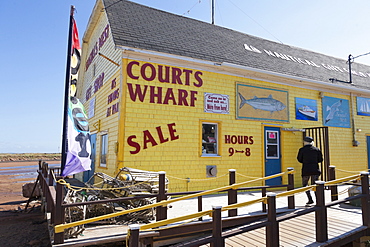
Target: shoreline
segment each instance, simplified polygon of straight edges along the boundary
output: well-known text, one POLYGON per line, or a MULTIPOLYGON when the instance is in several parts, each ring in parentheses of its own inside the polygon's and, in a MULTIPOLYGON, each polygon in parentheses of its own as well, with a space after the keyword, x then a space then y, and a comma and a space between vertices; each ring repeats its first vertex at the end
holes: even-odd
MULTIPOLYGON (((21 204, 27 202, 29 198, 23 197, 22 191, 22 187, 24 183, 29 183, 32 178, 23 178, 22 175, 4 174, 0 174, 0 211, 18 210, 21 204)), ((38 165, 39 159, 34 161, 14 161, 0 162, 0 171, 4 171, 8 168, 14 170, 14 168, 22 166, 28 166, 33 167, 38 165)), ((61 160, 43 160, 50 164, 60 164, 61 160)), ((37 174, 32 181, 35 182, 37 178, 37 174)), ((19 170, 21 174, 23 168, 19 170)), ((37 172, 37 167, 34 172, 37 172)))

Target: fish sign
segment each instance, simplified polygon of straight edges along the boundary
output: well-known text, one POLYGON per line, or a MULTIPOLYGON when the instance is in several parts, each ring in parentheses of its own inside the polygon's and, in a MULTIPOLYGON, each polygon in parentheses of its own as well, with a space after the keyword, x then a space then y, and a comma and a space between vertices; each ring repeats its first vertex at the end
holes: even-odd
POLYGON ((253 99, 245 99, 239 92, 240 102, 241 100, 239 109, 240 108, 241 108, 245 105, 243 104, 248 104, 254 108, 255 109, 259 110, 268 111, 272 114, 275 111, 280 111, 286 108, 286 107, 283 103, 278 100, 274 99, 273 98, 271 94, 266 98, 259 98, 255 95, 253 99))
POLYGON ((330 97, 325 96, 322 100, 322 104, 323 110, 322 108, 323 116, 323 125, 326 126, 338 127, 349 128, 351 127, 349 103, 349 101, 345 99, 330 97))
POLYGON ((272 88, 268 88, 257 86, 245 84, 237 84, 237 119, 245 119, 266 121, 267 120, 272 121, 285 122, 289 122, 288 105, 288 92, 286 91, 272 88))

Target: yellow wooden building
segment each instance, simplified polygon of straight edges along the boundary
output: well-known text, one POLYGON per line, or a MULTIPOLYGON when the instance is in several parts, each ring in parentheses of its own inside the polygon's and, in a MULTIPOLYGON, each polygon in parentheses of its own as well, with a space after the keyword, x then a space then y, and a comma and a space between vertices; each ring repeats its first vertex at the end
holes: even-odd
MULTIPOLYGON (((297 171, 296 186, 300 185, 300 173, 301 165, 296 158, 298 149, 302 146, 303 135, 313 136, 317 145, 323 150, 325 161, 322 165, 324 180, 328 165, 335 165, 338 171, 337 177, 348 176, 348 172, 367 170, 369 165, 368 157, 370 142, 370 66, 351 62, 351 71, 346 60, 274 42, 207 23, 162 11, 128 1, 98 0, 93 11, 83 38, 82 60, 77 91, 79 97, 86 107, 91 133, 93 170, 76 176, 85 179, 94 172, 103 172, 113 177, 121 167, 128 167, 152 171, 165 171, 170 181, 169 191, 203 190, 228 185, 228 169, 236 169, 238 182, 277 173, 292 167, 297 171)), ((282 179, 269 180, 268 184, 287 182, 282 179)))

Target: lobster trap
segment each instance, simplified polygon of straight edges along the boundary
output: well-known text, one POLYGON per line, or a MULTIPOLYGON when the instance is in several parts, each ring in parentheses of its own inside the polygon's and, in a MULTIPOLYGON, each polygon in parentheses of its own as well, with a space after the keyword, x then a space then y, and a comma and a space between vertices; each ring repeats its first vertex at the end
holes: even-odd
MULTIPOLYGON (((74 189, 67 189, 64 201, 66 203, 87 202, 105 200, 104 203, 96 204, 88 204, 80 206, 68 207, 65 214, 66 223, 82 220, 120 211, 127 210, 155 203, 157 197, 149 195, 158 194, 159 188, 159 173, 125 167, 120 169, 116 176, 112 177, 104 173, 97 172, 84 184, 84 188, 74 189), (115 200, 109 203, 109 199, 113 199, 127 197, 144 196, 148 195, 148 197, 137 198, 121 200, 115 200)), ((96 222, 93 224, 121 224, 148 223, 155 218, 155 209, 152 208, 126 214, 105 220, 96 222)), ((85 227, 83 224, 66 230, 65 233, 66 238, 76 237, 84 231, 85 227)), ((167 193, 169 181, 165 177, 165 190, 167 193)))

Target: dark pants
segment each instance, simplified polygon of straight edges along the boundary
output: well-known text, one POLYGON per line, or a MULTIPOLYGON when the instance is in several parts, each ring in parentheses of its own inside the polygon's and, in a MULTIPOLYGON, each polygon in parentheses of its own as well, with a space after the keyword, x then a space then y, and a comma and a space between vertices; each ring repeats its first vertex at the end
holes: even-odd
MULTIPOLYGON (((311 178, 311 185, 314 185, 317 180, 318 182, 320 175, 312 175, 310 176, 302 176, 302 183, 303 187, 309 186, 308 185, 308 183, 311 178)), ((308 196, 309 201, 313 201, 312 198, 311 193, 310 195, 310 190, 307 190, 306 192, 307 198, 308 196)))

